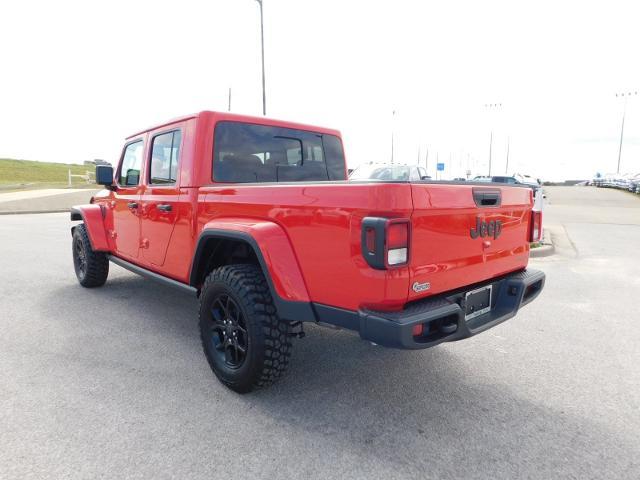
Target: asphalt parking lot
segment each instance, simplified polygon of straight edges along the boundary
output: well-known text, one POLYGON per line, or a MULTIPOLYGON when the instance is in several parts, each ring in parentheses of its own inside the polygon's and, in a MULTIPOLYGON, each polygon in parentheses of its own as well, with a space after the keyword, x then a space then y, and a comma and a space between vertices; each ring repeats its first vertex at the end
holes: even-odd
POLYGON ((226 389, 214 378, 202 354, 197 329, 197 302, 192 296, 152 283, 112 265, 109 280, 103 289, 85 290, 77 284, 72 268, 68 214, 0 215, 0 478, 181 478, 492 478, 640 478, 640 335, 638 298, 640 291, 640 199, 619 191, 574 187, 548 189, 549 204, 544 217, 558 244, 555 256, 532 260, 531 265, 547 272, 547 287, 537 301, 523 309, 516 318, 472 339, 419 352, 390 350, 365 343, 352 334, 307 326, 307 338, 296 341, 287 377, 268 390, 241 396, 226 389))

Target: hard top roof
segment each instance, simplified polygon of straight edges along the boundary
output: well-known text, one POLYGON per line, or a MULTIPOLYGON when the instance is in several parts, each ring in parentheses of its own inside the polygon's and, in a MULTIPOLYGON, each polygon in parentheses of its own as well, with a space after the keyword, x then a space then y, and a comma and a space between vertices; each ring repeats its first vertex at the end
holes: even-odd
POLYGON ((208 119, 215 118, 216 121, 232 121, 255 124, 275 126, 294 129, 303 130, 340 136, 340 132, 338 130, 315 126, 265 117, 260 117, 237 114, 226 112, 204 111, 195 114, 187 115, 175 118, 163 123, 158 124, 135 133, 127 137, 127 140, 145 133, 155 130, 177 123, 196 118, 201 119, 208 119))

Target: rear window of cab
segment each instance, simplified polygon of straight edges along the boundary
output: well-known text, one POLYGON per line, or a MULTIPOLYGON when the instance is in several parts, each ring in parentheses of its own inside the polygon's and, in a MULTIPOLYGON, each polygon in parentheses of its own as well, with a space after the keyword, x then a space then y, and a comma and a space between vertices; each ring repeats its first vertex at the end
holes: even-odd
POLYGON ((341 141, 337 136, 301 130, 228 121, 217 122, 214 135, 213 179, 217 182, 240 183, 315 181, 346 180, 344 155, 341 141))

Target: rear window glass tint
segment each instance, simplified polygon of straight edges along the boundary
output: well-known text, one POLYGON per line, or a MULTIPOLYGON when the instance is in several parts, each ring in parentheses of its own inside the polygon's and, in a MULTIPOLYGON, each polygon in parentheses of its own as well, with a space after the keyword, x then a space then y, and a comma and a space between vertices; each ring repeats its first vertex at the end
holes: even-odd
POLYGON ((246 183, 251 182, 280 182, 346 180, 344 155, 340 139, 336 136, 294 129, 224 121, 216 124, 214 143, 213 178, 218 182, 246 183))

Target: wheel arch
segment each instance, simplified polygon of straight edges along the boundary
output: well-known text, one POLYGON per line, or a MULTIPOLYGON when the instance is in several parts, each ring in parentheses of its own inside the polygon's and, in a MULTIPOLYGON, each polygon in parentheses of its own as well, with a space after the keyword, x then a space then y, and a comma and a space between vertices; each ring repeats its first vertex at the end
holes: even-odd
MULTIPOLYGON (((89 204, 70 207, 70 217, 71 221, 82 221, 85 225, 88 234, 92 249, 95 251, 109 251, 109 245, 104 225, 104 215, 101 205, 89 204)), ((71 233, 73 234, 75 226, 71 226, 71 233)))
POLYGON ((246 249, 246 255, 239 257, 247 263, 255 263, 260 267, 266 279, 280 318, 292 321, 317 321, 311 304, 305 283, 296 258, 287 236, 281 227, 272 222, 243 222, 219 221, 207 224, 199 236, 195 248, 189 279, 191 286, 199 289, 208 273, 213 269, 226 264, 233 263, 235 249, 246 249))

